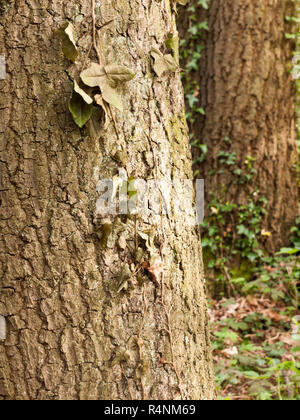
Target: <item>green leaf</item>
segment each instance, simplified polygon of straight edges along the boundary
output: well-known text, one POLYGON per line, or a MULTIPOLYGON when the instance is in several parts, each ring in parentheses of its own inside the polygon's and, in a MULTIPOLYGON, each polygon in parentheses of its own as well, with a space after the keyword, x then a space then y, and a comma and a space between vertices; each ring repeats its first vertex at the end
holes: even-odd
POLYGON ((112 65, 108 65, 104 67, 105 72, 110 83, 111 83, 112 87, 115 87, 116 83, 123 83, 131 80, 135 77, 135 73, 127 67, 125 66, 113 64, 112 65))
POLYGON ((260 377, 260 376, 257 372, 253 371, 244 371, 243 374, 249 379, 256 379, 260 377))
POLYGON ((76 124, 81 128, 82 128, 91 117, 93 113, 93 105, 88 103, 83 99, 82 95, 78 93, 74 90, 70 99, 68 106, 71 113, 76 124))
POLYGON ((178 50, 179 44, 179 37, 177 36, 172 36, 172 34, 170 35, 166 41, 165 44, 167 47, 169 49, 175 52, 176 51, 178 50))
POLYGON ((75 62, 78 56, 78 51, 76 45, 76 43, 74 37, 74 27, 72 23, 66 22, 60 29, 56 31, 57 35, 61 38, 62 42, 62 47, 64 55, 70 60, 74 62, 75 62))
POLYGON ((300 249, 296 248, 283 248, 279 251, 281 252, 279 252, 274 255, 282 255, 286 254, 291 255, 298 253, 300 250, 300 249))
POLYGON ((154 67, 153 65, 154 70, 158 77, 160 77, 166 72, 174 72, 179 68, 174 58, 171 54, 163 55, 160 51, 156 49, 152 49, 151 51, 151 55, 154 59, 154 67))

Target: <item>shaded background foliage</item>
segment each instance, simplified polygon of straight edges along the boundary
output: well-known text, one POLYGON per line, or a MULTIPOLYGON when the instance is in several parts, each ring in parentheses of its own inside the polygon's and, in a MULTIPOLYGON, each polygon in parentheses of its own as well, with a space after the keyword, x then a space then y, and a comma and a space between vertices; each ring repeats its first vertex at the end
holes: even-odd
MULTIPOLYGON (((223 188, 206 195, 206 219, 201 227, 205 266, 210 297, 210 313, 212 322, 215 370, 220 399, 258 399, 262 400, 283 399, 299 399, 300 371, 300 335, 290 333, 298 330, 297 321, 299 312, 300 270, 299 258, 300 250, 300 220, 296 203, 294 207, 294 217, 286 225, 284 220, 280 221, 284 227, 278 232, 284 232, 275 244, 267 221, 270 210, 267 198, 260 191, 263 182, 258 176, 257 158, 248 154, 241 161, 237 144, 228 135, 221 138, 217 155, 212 158, 209 154, 210 143, 203 141, 202 130, 208 111, 205 107, 207 91, 200 79, 206 72, 203 56, 210 46, 208 33, 210 29, 207 20, 212 1, 190 0, 185 8, 179 9, 179 18, 182 76, 185 92, 187 118, 190 129, 190 137, 194 160, 194 177, 212 175, 215 164, 224 182, 223 188), (232 185, 244 193, 242 201, 235 199, 228 191, 232 185), (211 166, 211 172, 203 171, 204 165, 211 166)), ((285 6, 286 16, 282 13, 282 30, 280 37, 274 38, 273 43, 288 46, 288 61, 284 63, 294 103, 296 103, 296 84, 298 90, 296 111, 299 119, 300 78, 293 86, 289 73, 298 78, 300 60, 299 53, 299 1, 278 2, 281 11, 285 6)), ((292 177, 293 189, 299 180, 299 171, 297 160, 288 159, 285 163, 292 177)), ((232 39, 228 39, 228 51, 233 48, 232 39)), ((233 67, 229 70, 233 76, 237 69, 233 67)), ((279 199, 284 206, 284 193, 283 194, 279 199)), ((283 102, 280 107, 287 107, 287 103, 283 102)), ((299 145, 299 127, 298 123, 298 149, 299 145)), ((211 60, 218 59, 210 54, 211 60)), ((220 1, 219 8, 225 5, 220 1)), ((218 2, 214 0, 214 9, 218 2)))

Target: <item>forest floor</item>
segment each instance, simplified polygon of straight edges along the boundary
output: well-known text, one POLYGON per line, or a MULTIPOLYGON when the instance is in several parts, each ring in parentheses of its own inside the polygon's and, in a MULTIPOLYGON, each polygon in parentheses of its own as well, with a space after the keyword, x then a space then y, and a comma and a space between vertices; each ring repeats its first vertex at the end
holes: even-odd
POLYGON ((217 386, 219 399, 226 400, 300 400, 300 316, 298 294, 300 271, 300 257, 290 256, 285 258, 267 259, 265 264, 253 271, 251 281, 233 290, 232 297, 223 297, 209 302, 212 334, 213 353, 217 386))

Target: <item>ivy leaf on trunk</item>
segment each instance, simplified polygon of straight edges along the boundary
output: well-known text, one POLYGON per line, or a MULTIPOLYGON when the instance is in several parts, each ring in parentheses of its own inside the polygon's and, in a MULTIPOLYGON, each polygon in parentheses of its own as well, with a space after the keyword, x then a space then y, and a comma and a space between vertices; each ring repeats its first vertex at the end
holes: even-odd
POLYGON ((92 63, 90 67, 87 69, 81 72, 80 76, 84 84, 91 87, 97 87, 97 86, 101 88, 101 83, 104 78, 106 78, 106 74, 103 66, 100 65, 96 63, 92 63))
POLYGON ((96 103, 103 109, 105 117, 104 129, 105 131, 108 127, 110 122, 110 117, 109 108, 108 104, 104 101, 102 95, 98 94, 94 97, 96 103))
MULTIPOLYGON (((87 86, 94 87, 98 86, 101 91, 103 100, 104 100, 111 105, 115 107, 123 113, 123 108, 121 100, 116 90, 111 86, 109 81, 108 76, 104 67, 96 63, 92 63, 90 67, 82 72, 80 76, 82 80, 87 86)), ((115 76, 116 77, 115 73, 111 73, 115 76)), ((126 77, 129 78, 128 74, 126 77)))
POLYGON ((91 117, 93 113, 93 99, 82 89, 81 89, 76 81, 74 81, 74 89, 68 105, 69 105, 69 109, 71 113, 76 124, 81 128, 82 128, 91 117))
POLYGON ((62 42, 62 47, 65 57, 74 62, 75 62, 79 54, 77 49, 76 44, 74 37, 74 26, 70 23, 66 22, 61 28, 56 31, 57 35, 61 38, 62 42))
POLYGON ((101 90, 103 99, 108 103, 116 108, 121 112, 123 112, 123 107, 121 99, 118 94, 116 90, 112 87, 111 87, 107 78, 106 78, 101 81, 101 90))
POLYGON ((113 65, 108 65, 104 67, 105 72, 110 83, 112 87, 115 87, 118 83, 122 83, 127 82, 131 80, 135 77, 135 73, 127 67, 125 66, 118 65, 112 64, 113 65))
POLYGON ((75 79, 74 84, 74 91, 79 94, 88 105, 91 105, 93 103, 93 99, 81 88, 80 87, 76 81, 75 79))
POLYGON ((154 59, 154 67, 153 65, 154 70, 158 77, 160 77, 166 72, 174 72, 178 69, 178 65, 176 61, 172 55, 170 54, 165 55, 161 53, 158 49, 152 49, 151 51, 151 55, 154 59))

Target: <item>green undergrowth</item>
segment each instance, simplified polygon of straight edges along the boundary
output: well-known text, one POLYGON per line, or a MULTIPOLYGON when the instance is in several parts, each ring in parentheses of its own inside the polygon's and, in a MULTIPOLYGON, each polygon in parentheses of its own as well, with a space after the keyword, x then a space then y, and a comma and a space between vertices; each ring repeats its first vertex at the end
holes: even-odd
MULTIPOLYGON (((208 9, 209 4, 209 0, 189 0, 184 12, 184 16, 185 36, 180 39, 180 61, 184 70, 181 75, 184 88, 186 107, 186 116, 188 124, 191 130, 190 135, 190 139, 192 148, 205 148, 201 151, 207 151, 206 145, 201 145, 201 141, 193 132, 193 125, 199 116, 200 115, 205 115, 205 111, 199 104, 200 87, 197 76, 199 71, 199 66, 202 55, 202 52, 204 48, 202 40, 203 36, 209 29, 206 21, 199 20, 199 10, 202 8, 208 9)), ((196 164, 197 160, 193 162, 196 164)))
POLYGON ((287 400, 300 400, 300 336, 299 319, 300 309, 299 304, 300 282, 300 260, 297 247, 283 250, 281 255, 263 258, 260 265, 251 269, 247 277, 240 277, 232 280, 232 297, 219 298, 210 301, 210 309, 212 317, 212 338, 214 353, 216 380, 220 399, 287 400))
MULTIPOLYGON (((296 220, 295 225, 291 230, 290 246, 283 249, 275 255, 268 255, 263 244, 273 238, 265 227, 264 222, 266 216, 267 200, 259 191, 251 189, 251 183, 256 175, 255 160, 252 156, 247 156, 241 164, 234 146, 229 138, 225 138, 217 157, 217 168, 210 173, 225 182, 223 189, 216 194, 212 193, 206 199, 207 214, 201 228, 204 263, 210 298, 209 307, 212 329, 212 342, 216 381, 219 399, 226 400, 300 400, 300 309, 299 304, 300 282, 300 217, 296 220), (233 192, 242 192, 237 199, 227 199, 233 192), (226 180, 230 180, 230 193, 226 184, 226 180)), ((185 9, 184 14, 185 37, 180 41, 181 53, 182 79, 185 91, 187 121, 191 131, 190 138, 195 157, 194 164, 196 178, 199 173, 197 167, 207 160, 208 145, 202 143, 201 139, 193 129, 198 118, 205 118, 205 111, 200 104, 199 64, 203 53, 203 36, 209 29, 207 23, 199 19, 201 7, 208 8, 209 1, 189 0, 185 9)), ((297 113, 298 117, 298 142, 300 155, 300 34, 299 29, 292 34, 286 34, 286 38, 293 38, 297 47, 291 70, 297 83, 298 95, 297 113)), ((300 28, 300 7, 296 17, 287 17, 288 21, 294 22, 300 28)))
POLYGON ((209 201, 206 205, 207 215, 201 226, 202 245, 205 265, 207 269, 208 283, 213 280, 212 288, 216 290, 218 295, 222 295, 222 287, 223 293, 229 293, 229 288, 233 288, 234 283, 237 289, 241 278, 248 279, 251 275, 251 268, 261 264, 265 254, 263 243, 272 235, 264 227, 264 219, 266 212, 267 201, 257 188, 254 192, 251 187, 251 182, 256 173, 254 166, 255 160, 252 156, 247 156, 241 165, 237 165, 237 155, 229 138, 225 138, 223 144, 224 149, 218 152, 218 175, 225 176, 231 180, 231 187, 237 192, 242 191, 243 195, 239 203, 234 194, 231 201, 227 199, 228 193, 228 187, 224 186, 222 191, 217 194, 208 194, 209 201))
POLYGON ((290 246, 271 256, 266 255, 259 244, 258 237, 269 234, 262 229, 263 205, 266 201, 258 199, 256 205, 251 199, 246 207, 226 204, 220 204, 217 200, 212 202, 214 206, 213 214, 204 223, 202 227, 206 235, 203 239, 206 273, 214 276, 214 281, 208 281, 210 293, 214 298, 210 300, 210 309, 212 317, 212 340, 214 352, 216 381, 220 399, 283 400, 300 400, 300 329, 299 325, 300 317, 299 295, 300 291, 300 217, 296 219, 296 224, 291 230, 291 241, 290 246), (240 222, 236 230, 228 227, 226 216, 234 209, 238 211, 240 222))
POLYGON ((215 293, 216 297, 210 300, 210 311, 212 322, 212 339, 216 380, 219 398, 230 400, 300 400, 300 306, 299 302, 300 286, 300 216, 291 230, 291 242, 290 247, 284 248, 274 256, 257 255, 257 263, 251 260, 238 271, 228 269, 229 277, 223 276, 223 280, 228 286, 226 290, 222 289, 215 293))

